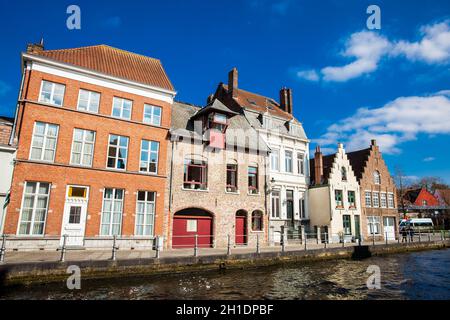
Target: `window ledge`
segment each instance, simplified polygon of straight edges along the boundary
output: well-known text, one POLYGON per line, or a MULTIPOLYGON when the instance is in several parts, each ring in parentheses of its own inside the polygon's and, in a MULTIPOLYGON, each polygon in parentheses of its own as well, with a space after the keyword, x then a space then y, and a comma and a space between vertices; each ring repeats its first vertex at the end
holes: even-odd
POLYGON ((250 196, 260 196, 261 195, 260 192, 256 193, 251 193, 247 192, 247 195, 250 196))
POLYGON ((240 193, 239 189, 238 191, 229 191, 225 190, 225 192, 226 194, 239 195, 240 193))
POLYGON ((182 187, 181 189, 184 191, 188 191, 199 192, 209 192, 209 191, 208 187, 207 189, 191 189, 182 187))

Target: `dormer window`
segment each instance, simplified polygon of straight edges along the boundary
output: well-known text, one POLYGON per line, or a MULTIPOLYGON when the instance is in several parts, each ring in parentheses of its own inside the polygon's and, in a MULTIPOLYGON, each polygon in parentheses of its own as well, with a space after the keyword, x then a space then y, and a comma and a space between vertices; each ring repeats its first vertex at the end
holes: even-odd
POLYGON ((222 149, 225 147, 225 132, 228 126, 228 119, 226 115, 221 113, 211 112, 207 117, 206 125, 207 135, 210 147, 222 149))
POLYGON ((208 119, 208 129, 214 129, 219 131, 223 133, 225 133, 226 129, 228 125, 227 116, 223 114, 217 113, 210 113, 208 119))

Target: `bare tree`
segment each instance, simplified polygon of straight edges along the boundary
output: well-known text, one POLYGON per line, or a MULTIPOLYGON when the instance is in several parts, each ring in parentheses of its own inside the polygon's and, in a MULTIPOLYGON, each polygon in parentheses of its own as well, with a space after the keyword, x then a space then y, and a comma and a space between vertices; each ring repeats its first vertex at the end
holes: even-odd
POLYGON ((406 187, 407 181, 402 169, 398 166, 396 166, 395 169, 395 173, 394 180, 396 184, 397 188, 398 205, 399 204, 400 205, 400 209, 403 215, 403 219, 406 219, 407 215, 407 214, 404 197, 406 191, 406 187))

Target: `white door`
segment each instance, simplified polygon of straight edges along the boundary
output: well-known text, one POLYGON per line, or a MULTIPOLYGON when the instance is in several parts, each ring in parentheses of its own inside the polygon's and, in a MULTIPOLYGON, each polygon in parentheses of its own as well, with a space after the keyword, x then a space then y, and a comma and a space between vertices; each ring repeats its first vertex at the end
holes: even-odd
POLYGON ((384 226, 384 234, 387 238, 387 240, 395 240, 395 218, 393 217, 385 217, 383 218, 384 226))
POLYGON ((66 240, 66 246, 83 246, 84 242, 85 229, 87 212, 88 198, 88 187, 68 186, 66 199, 64 209, 61 237, 61 246, 64 240, 63 235, 67 235, 66 240))

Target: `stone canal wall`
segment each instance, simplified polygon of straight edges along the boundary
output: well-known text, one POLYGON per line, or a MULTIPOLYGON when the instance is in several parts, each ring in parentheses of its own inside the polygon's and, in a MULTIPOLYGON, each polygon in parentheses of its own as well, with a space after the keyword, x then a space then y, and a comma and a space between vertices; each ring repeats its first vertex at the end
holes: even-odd
POLYGON ((228 255, 224 254, 186 257, 173 257, 151 258, 108 260, 90 260, 57 262, 53 261, 0 264, 0 288, 18 284, 41 283, 46 283, 64 281, 68 278, 67 267, 75 265, 80 268, 82 279, 98 279, 149 275, 181 273, 217 270, 222 269, 243 269, 290 263, 294 263, 336 259, 364 258, 371 255, 383 255, 397 253, 446 248, 450 248, 450 240, 421 243, 393 244, 369 246, 357 246, 308 250, 293 250, 282 252, 239 253, 228 255))

